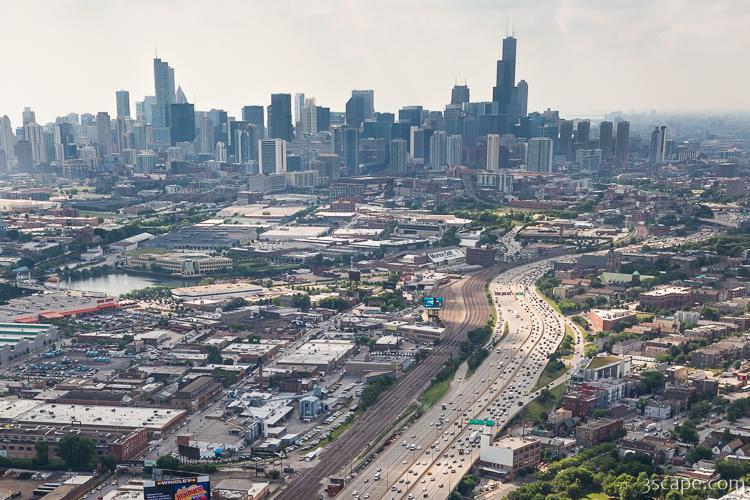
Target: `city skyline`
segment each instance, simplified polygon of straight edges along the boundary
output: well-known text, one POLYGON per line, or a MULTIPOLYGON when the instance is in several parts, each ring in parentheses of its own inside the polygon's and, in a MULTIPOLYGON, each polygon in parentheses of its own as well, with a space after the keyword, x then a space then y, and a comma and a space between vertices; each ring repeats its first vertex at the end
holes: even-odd
MULTIPOLYGON (((34 9, 39 35, 52 39, 61 53, 76 53, 76 65, 65 57, 49 57, 48 44, 30 44, 21 51, 8 51, 5 64, 7 74, 35 74, 34 61, 42 61, 53 78, 6 78, 0 101, 0 114, 8 114, 15 127, 25 106, 31 106, 41 124, 70 112, 108 112, 115 117, 115 91, 127 89, 133 102, 153 93, 152 60, 156 41, 159 56, 175 68, 175 85, 185 89, 189 101, 199 109, 223 108, 236 117, 247 104, 269 105, 271 93, 305 93, 335 111, 343 111, 352 88, 374 88, 376 110, 391 111, 415 103, 429 109, 442 109, 449 101, 452 84, 467 81, 473 101, 491 101, 497 60, 507 25, 518 37, 516 79, 529 81, 529 111, 558 108, 565 117, 594 118, 617 109, 625 112, 651 110, 670 112, 748 110, 748 102, 741 90, 742 78, 716 78, 718 68, 726 67, 741 53, 743 32, 730 29, 750 20, 750 7, 730 0, 705 4, 693 1, 631 2, 603 7, 589 1, 486 2, 478 0, 467 3, 444 1, 427 10, 421 2, 408 2, 400 9, 389 9, 384 1, 376 5, 331 3, 315 8, 293 2, 255 8, 237 2, 224 2, 210 8, 217 10, 230 9, 238 15, 209 17, 208 8, 189 2, 141 2, 100 4, 74 0, 37 7, 33 3, 7 6, 11 18, 24 16, 34 9), (159 31, 137 37, 116 37, 111 25, 128 15, 126 7, 137 9, 140 19, 166 16, 174 21, 159 31), (420 30, 402 30, 397 21, 419 11, 420 30), (723 22, 725 29, 696 28, 698 21, 723 22), (242 29, 241 19, 261 19, 257 30, 242 29), (423 36, 448 32, 448 25, 462 36, 423 36), (701 72, 685 62, 687 57, 702 63, 701 72), (659 86, 650 85, 645 75, 659 76, 659 86), (85 65, 82 49, 95 63, 85 65), (627 27, 627 33, 613 30, 614 24, 627 27), (416 57, 403 57, 404 51, 411 51, 416 57), (336 21, 355 15, 345 24, 336 21), (660 23, 670 27, 660 31, 660 23), (722 51, 713 50, 721 42, 722 51)), ((10 23, 9 38, 19 29, 10 23)))

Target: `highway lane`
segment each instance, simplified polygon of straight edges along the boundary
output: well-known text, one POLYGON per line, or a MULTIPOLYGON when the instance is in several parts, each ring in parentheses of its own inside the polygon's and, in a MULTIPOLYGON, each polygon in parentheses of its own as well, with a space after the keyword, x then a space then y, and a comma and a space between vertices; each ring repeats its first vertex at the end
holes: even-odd
POLYGON ((434 293, 445 296, 445 309, 442 314, 443 321, 452 332, 445 341, 435 348, 430 356, 397 382, 395 387, 383 394, 377 403, 363 414, 350 428, 322 453, 318 463, 280 492, 277 498, 286 499, 312 498, 320 491, 322 482, 329 476, 351 467, 365 449, 373 445, 377 439, 388 427, 426 387, 448 358, 457 352, 459 343, 471 329, 482 326, 490 315, 490 308, 484 293, 484 284, 498 272, 496 268, 490 268, 441 288, 434 293))
POLYGON ((546 363, 547 353, 554 351, 564 335, 562 319, 533 291, 534 282, 546 269, 547 263, 535 263, 511 270, 495 279, 491 286, 499 317, 494 335, 502 337, 504 323, 508 321, 509 333, 497 345, 471 378, 456 379, 446 396, 420 419, 395 443, 389 447, 342 492, 345 497, 378 498, 401 498, 410 494, 420 498, 426 493, 432 498, 446 497, 474 460, 478 458, 478 448, 466 445, 469 434, 475 430, 466 425, 469 417, 488 417, 497 420, 501 428, 508 422, 518 399, 533 399, 533 395, 526 397, 522 394, 531 389, 546 363), (468 449, 470 455, 457 455, 458 448, 468 449), (380 480, 374 480, 374 475, 380 468, 380 480), (445 465, 446 460, 455 472, 451 472, 445 465), (502 401, 502 407, 496 406, 497 400, 502 401), (443 423, 439 428, 435 425, 442 419, 443 423), (442 410, 444 402, 447 410, 442 410))

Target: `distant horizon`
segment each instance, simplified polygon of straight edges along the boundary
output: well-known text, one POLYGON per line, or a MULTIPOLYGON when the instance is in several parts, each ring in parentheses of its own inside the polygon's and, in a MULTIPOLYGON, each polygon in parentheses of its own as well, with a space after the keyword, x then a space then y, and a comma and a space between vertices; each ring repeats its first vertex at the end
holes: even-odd
POLYGON ((115 112, 115 90, 129 90, 132 116, 137 101, 154 94, 151 62, 155 52, 175 69, 175 79, 198 110, 220 108, 237 117, 245 104, 269 105, 271 93, 302 93, 334 111, 342 111, 352 89, 370 88, 375 91, 375 110, 391 112, 415 103, 431 110, 443 110, 454 82, 468 82, 472 101, 490 101, 500 47, 509 18, 518 42, 516 79, 529 82, 529 111, 559 110, 561 117, 598 119, 619 109, 623 114, 735 114, 750 113, 743 49, 750 45, 750 35, 741 27, 750 25, 750 4, 739 0, 704 2, 697 0, 639 0, 601 3, 593 0, 465 0, 382 0, 372 3, 353 0, 332 0, 322 5, 286 0, 269 5, 227 0, 208 3, 177 0, 92 2, 88 0, 62 0, 53 3, 34 0, 7 5, 7 40, 24 40, 21 50, 6 50, 4 90, 0 95, 0 115, 8 114, 14 127, 20 126, 23 107, 30 106, 41 125, 69 113, 115 112), (129 31, 117 30, 125 22, 139 25, 129 31))

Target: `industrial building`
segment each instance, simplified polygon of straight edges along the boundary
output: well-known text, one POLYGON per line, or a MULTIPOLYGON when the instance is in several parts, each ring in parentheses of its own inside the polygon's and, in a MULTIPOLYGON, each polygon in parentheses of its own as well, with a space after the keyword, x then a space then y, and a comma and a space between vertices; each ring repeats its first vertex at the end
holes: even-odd
POLYGON ((183 276, 200 276, 216 272, 231 270, 233 265, 233 260, 227 257, 209 255, 204 253, 186 252, 176 252, 172 253, 143 253, 136 255, 128 256, 126 260, 126 267, 133 269, 137 269, 183 276))
POLYGON ((161 433, 171 430, 183 420, 187 414, 184 410, 137 407, 90 406, 71 404, 46 403, 42 401, 10 398, 0 399, 0 423, 62 425, 75 423, 80 429, 118 432, 145 428, 151 433, 161 433))

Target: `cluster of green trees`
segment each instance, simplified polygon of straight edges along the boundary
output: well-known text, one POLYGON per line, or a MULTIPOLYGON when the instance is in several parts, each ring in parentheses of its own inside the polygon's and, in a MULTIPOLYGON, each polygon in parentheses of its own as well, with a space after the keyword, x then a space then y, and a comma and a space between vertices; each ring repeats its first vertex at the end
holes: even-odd
POLYGON ((727 409, 727 419, 733 422, 741 418, 750 416, 750 398, 743 398, 732 401, 729 405, 727 409))
POLYGON ((486 326, 469 331, 467 335, 467 341, 462 341, 459 346, 459 350, 462 358, 466 359, 469 371, 472 372, 488 357, 489 353, 484 347, 490 338, 492 333, 490 326, 486 326))
POLYGON ((243 298, 239 297, 234 297, 221 307, 223 311, 233 311, 241 308, 247 305, 247 302, 243 298))
POLYGON ((346 299, 339 297, 327 297, 320 300, 318 304, 319 307, 329 309, 333 309, 340 312, 348 307, 348 302, 346 299))
POLYGON ((454 246, 460 244, 460 239, 457 235, 457 228, 450 228, 444 232, 442 236, 440 241, 440 245, 445 246, 454 246))
MULTIPOLYGON (((35 454, 29 465, 37 468, 48 469, 64 467, 73 470, 89 470, 95 465, 111 471, 115 469, 118 460, 114 455, 108 454, 97 456, 95 443, 89 438, 73 433, 62 436, 54 446, 61 463, 52 463, 50 457, 51 445, 44 441, 37 441, 34 446, 35 454)), ((22 465, 20 460, 3 459, 0 464, 11 466, 16 465, 22 465)))
POLYGON ((612 497, 625 500, 637 500, 654 498, 647 486, 648 479, 656 470, 648 456, 642 455, 630 455, 623 458, 619 457, 616 445, 612 443, 604 443, 589 449, 584 450, 576 455, 551 463, 546 470, 540 472, 536 481, 523 485, 508 495, 508 500, 574 500, 583 498, 590 493, 604 493, 612 497))
POLYGON ((743 251, 750 248, 750 235, 736 230, 731 230, 724 234, 715 236, 703 241, 685 245, 683 248, 688 249, 698 249, 712 251, 722 256, 735 257, 741 256, 743 251))
POLYGON ((76 280, 79 279, 83 279, 94 278, 107 275, 117 271, 116 267, 106 264, 100 265, 102 266, 88 267, 81 269, 69 269, 65 268, 59 273, 62 277, 76 280))
POLYGON ((451 492, 449 496, 449 500, 460 500, 471 496, 478 483, 478 481, 472 474, 468 474, 463 477, 457 486, 455 491, 451 492))
POLYGON ((652 394, 660 392, 664 389, 665 383, 665 377, 661 372, 655 371, 646 371, 641 374, 641 379, 638 386, 638 391, 640 395, 648 394, 652 394))
POLYGON ((384 312, 394 311, 404 309, 407 305, 407 301, 403 294, 402 290, 398 289, 399 290, 386 290, 375 296, 369 296, 364 299, 365 304, 369 305, 377 300, 377 302, 382 303, 381 308, 384 312))
POLYGON ((299 308, 303 311, 307 311, 311 308, 311 303, 310 296, 306 293, 302 294, 295 294, 292 299, 292 303, 293 307, 299 308))
POLYGON ((167 298, 171 298, 171 288, 164 286, 153 286, 135 290, 131 292, 121 295, 121 298, 131 300, 153 300, 167 298))
POLYGON ((222 383, 225 388, 230 387, 235 384, 238 380, 238 374, 233 371, 226 370, 220 367, 216 367, 212 373, 213 378, 218 382, 222 383))
POLYGON ((388 389, 395 382, 395 378, 390 376, 386 376, 377 379, 367 384, 362 391, 361 400, 363 409, 366 409, 376 402, 380 395, 388 389))
POLYGON ((26 292, 22 289, 10 284, 4 283, 0 283, 0 304, 6 304, 9 300, 23 296, 26 292))

